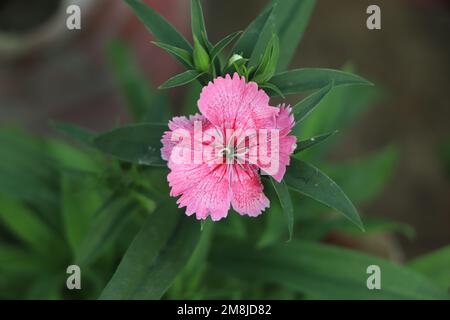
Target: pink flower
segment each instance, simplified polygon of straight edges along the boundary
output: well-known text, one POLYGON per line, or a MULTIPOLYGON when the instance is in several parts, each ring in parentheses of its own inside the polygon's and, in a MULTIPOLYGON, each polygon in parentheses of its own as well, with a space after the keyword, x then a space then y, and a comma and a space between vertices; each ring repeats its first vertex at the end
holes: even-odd
POLYGON ((217 221, 227 216, 230 206, 241 215, 258 216, 270 205, 269 199, 264 195, 259 172, 271 175, 276 181, 281 181, 284 175, 296 142, 296 137, 289 134, 294 124, 291 108, 286 106, 270 107, 268 95, 253 82, 247 82, 236 73, 232 76, 219 77, 202 89, 198 105, 201 114, 187 117, 175 117, 169 123, 169 131, 165 132, 162 139, 162 158, 168 161, 168 166, 171 171, 168 176, 168 181, 171 188, 171 196, 181 196, 177 202, 180 208, 185 206, 187 215, 196 214, 197 219, 205 219, 210 215, 213 221, 217 221))

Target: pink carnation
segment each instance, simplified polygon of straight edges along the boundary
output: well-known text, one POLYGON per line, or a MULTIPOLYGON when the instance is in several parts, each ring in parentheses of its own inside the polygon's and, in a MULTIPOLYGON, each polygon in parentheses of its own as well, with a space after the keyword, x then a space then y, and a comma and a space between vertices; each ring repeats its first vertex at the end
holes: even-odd
POLYGON ((270 107, 268 95, 253 82, 247 82, 236 73, 232 76, 219 77, 202 89, 198 105, 201 114, 187 117, 175 117, 169 123, 169 131, 165 132, 162 139, 163 146, 161 150, 163 159, 167 160, 170 171, 168 181, 171 188, 171 196, 181 196, 177 202, 180 208, 185 206, 187 215, 196 214, 197 219, 205 219, 210 215, 213 221, 217 221, 227 216, 230 206, 241 215, 258 216, 271 204, 263 192, 260 176, 260 172, 270 175, 277 181, 281 181, 284 175, 296 142, 296 137, 289 134, 294 124, 291 108, 286 106, 270 107))

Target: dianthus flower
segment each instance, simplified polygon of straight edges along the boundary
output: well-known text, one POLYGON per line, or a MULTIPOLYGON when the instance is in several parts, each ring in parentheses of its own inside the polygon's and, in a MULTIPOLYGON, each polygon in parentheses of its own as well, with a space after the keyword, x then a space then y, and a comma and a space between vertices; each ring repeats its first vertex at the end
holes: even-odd
POLYGON ((240 215, 259 216, 271 203, 264 193, 260 174, 271 175, 276 181, 281 182, 290 161, 290 156, 295 149, 296 137, 289 134, 294 124, 294 119, 290 107, 283 105, 275 107, 269 105, 269 96, 254 82, 248 82, 236 73, 232 76, 218 77, 202 89, 198 103, 200 113, 189 117, 175 117, 169 123, 169 131, 165 132, 162 138, 163 147, 161 151, 163 159, 168 161, 170 172, 167 179, 171 188, 170 196, 181 196, 177 201, 180 207, 186 207, 186 215, 196 214, 197 219, 205 219, 209 216, 215 221, 226 217, 231 206, 240 215))

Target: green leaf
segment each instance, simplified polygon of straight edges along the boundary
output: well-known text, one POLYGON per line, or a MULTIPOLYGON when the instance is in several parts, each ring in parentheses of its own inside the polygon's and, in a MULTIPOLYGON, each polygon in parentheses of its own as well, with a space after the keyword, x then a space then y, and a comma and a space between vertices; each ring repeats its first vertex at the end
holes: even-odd
POLYGON ((127 191, 121 189, 121 194, 117 193, 113 193, 113 196, 104 201, 102 205, 97 209, 93 216, 89 227, 76 253, 75 262, 81 266, 89 265, 106 252, 106 249, 113 244, 119 236, 127 221, 129 221, 135 209, 135 205, 126 199, 119 197, 127 191))
POLYGON ((337 133, 339 131, 335 131, 333 132, 327 133, 297 142, 297 146, 295 152, 294 150, 294 154, 301 152, 318 144, 337 133))
POLYGON ((292 201, 290 196, 289 191, 284 181, 278 182, 271 178, 272 184, 276 192, 282 208, 286 216, 289 235, 289 241, 293 240, 292 239, 294 222, 293 209, 292 201))
POLYGON ((246 66, 248 59, 242 58, 243 57, 237 54, 234 54, 228 61, 226 66, 224 66, 223 74, 231 74, 235 72, 236 72, 240 75, 244 76, 248 79, 249 70, 246 66))
POLYGON ((0 222, 16 236, 31 248, 40 253, 48 253, 55 249, 60 247, 61 241, 55 231, 51 229, 33 212, 15 199, 0 194, 0 222))
POLYGON ((446 291, 436 286, 423 276, 409 269, 382 259, 346 249, 317 243, 301 241, 292 241, 287 244, 278 244, 259 250, 249 243, 233 241, 221 243, 212 253, 212 263, 215 268, 240 280, 265 283, 272 283, 319 299, 446 299, 450 297, 446 291), (368 276, 367 268, 372 265, 380 266, 381 272, 381 290, 368 290, 367 285, 368 276))
MULTIPOLYGON (((154 35, 157 40, 168 44, 185 50, 192 54, 192 48, 188 41, 164 18, 153 9, 145 4, 138 0, 125 0, 126 3, 131 7, 134 12, 144 24, 149 31, 154 35)), ((181 59, 177 58, 182 64, 188 67, 186 63, 181 59)))
MULTIPOLYGON (((321 107, 315 109, 313 113, 308 116, 307 121, 302 122, 302 126, 301 131, 304 138, 316 135, 322 132, 331 131, 337 129, 342 129, 354 122, 356 118, 371 107, 375 106, 376 102, 380 102, 382 95, 382 89, 378 86, 340 86, 333 88, 321 102, 321 107)), ((346 72, 352 72, 355 70, 352 67, 346 66, 342 69, 346 72)))
POLYGON ((202 88, 201 84, 198 82, 192 82, 192 83, 188 85, 183 103, 181 110, 181 114, 194 114, 198 112, 199 112, 197 105, 197 102, 199 98, 202 88))
POLYGON ((101 199, 97 189, 92 189, 89 181, 87 182, 83 179, 77 178, 67 175, 62 175, 61 181, 62 187, 62 216, 64 224, 65 233, 69 244, 75 257, 78 252, 91 224, 91 218, 101 204, 101 199))
POLYGON ((264 83, 270 79, 274 75, 279 56, 279 40, 277 35, 273 34, 271 41, 268 44, 265 51, 260 63, 257 68, 253 77, 253 81, 260 83, 264 83))
POLYGON ((278 28, 278 34, 280 41, 280 58, 278 62, 278 71, 284 71, 288 66, 291 60, 309 22, 309 20, 315 5, 315 0, 274 0, 278 5, 277 9, 280 13, 276 14, 280 17, 277 24, 278 28))
POLYGON ((202 8, 200 0, 191 0, 191 21, 192 31, 193 37, 196 37, 206 49, 209 45, 207 38, 207 31, 205 25, 204 17, 202 8))
POLYGON ((450 245, 448 245, 432 252, 416 258, 408 263, 408 266, 414 270, 426 276, 436 283, 436 284, 445 288, 450 288, 450 245))
POLYGON ((35 281, 31 283, 26 293, 25 300, 62 300, 62 289, 64 284, 66 280, 65 275, 56 273, 56 274, 45 275, 45 274, 41 276, 35 281))
POLYGON ((125 97, 131 116, 136 120, 140 120, 153 106, 157 95, 151 90, 148 82, 144 75, 140 70, 125 44, 119 41, 113 41, 108 48, 108 54, 109 62, 114 72, 116 78, 125 97))
POLYGON ((295 158, 291 158, 291 163, 287 170, 285 177, 285 182, 290 188, 312 198, 317 201, 322 203, 336 210, 341 213, 360 228, 364 230, 363 225, 356 209, 350 200, 335 182, 318 169, 311 165, 295 158))
MULTIPOLYGON (((271 38, 273 34, 277 34, 280 39, 281 57, 280 61, 282 69, 286 67, 290 61, 295 50, 305 29, 314 5, 314 1, 310 0, 274 0, 268 8, 272 8, 270 15, 265 24, 260 28, 257 40, 255 41, 249 64, 251 66, 256 66, 271 38)), ((275 69, 278 62, 279 61, 275 61, 275 69)))
POLYGON ((172 46, 168 44, 160 42, 154 41, 152 43, 170 53, 176 57, 182 59, 188 66, 191 70, 194 67, 192 57, 190 53, 186 50, 172 46))
POLYGON ((51 124, 54 128, 63 133, 74 140, 80 143, 88 146, 92 146, 92 141, 95 135, 95 133, 91 131, 84 128, 82 128, 72 124, 53 121, 52 120, 51 124))
POLYGON ((99 299, 159 299, 171 285, 175 277, 182 269, 189 259, 196 246, 200 236, 199 223, 194 219, 185 216, 176 206, 174 202, 162 203, 156 211, 149 216, 143 227, 131 244, 112 278, 102 293, 99 299))
POLYGON ((162 160, 160 150, 162 146, 160 141, 164 132, 167 128, 167 125, 146 123, 131 125, 115 129, 106 133, 99 135, 94 139, 94 143, 97 148, 103 152, 118 158, 123 161, 144 165, 155 166, 164 166, 165 162, 162 160))
POLYGON ((337 70, 320 68, 305 68, 301 69, 296 69, 276 74, 271 80, 271 83, 277 86, 285 95, 301 93, 322 88, 330 84, 330 82, 334 82, 334 86, 351 85, 373 85, 372 83, 359 76, 349 73, 337 70))
POLYGON ((173 284, 168 292, 168 299, 195 299, 202 295, 200 292, 203 286, 204 275, 208 267, 208 263, 207 259, 211 248, 214 225, 213 221, 203 220, 200 222, 205 222, 204 228, 201 231, 201 235, 197 245, 185 268, 177 276, 173 284))
MULTIPOLYGON (((268 6, 246 29, 231 51, 231 55, 236 53, 241 55, 245 58, 250 58, 257 42, 259 38, 261 31, 264 27, 272 13, 272 7, 268 6)), ((271 39, 269 38, 267 42, 271 39)))
MULTIPOLYGON (((283 242, 286 238, 286 216, 282 208, 280 203, 276 201, 271 201, 270 207, 266 209, 264 214, 265 218, 264 227, 264 231, 260 235, 258 243, 257 241, 257 246, 262 248, 271 244, 283 242)), ((266 193, 269 199, 273 199, 277 197, 276 192, 272 195, 269 188, 265 187, 264 192, 266 193)), ((241 239, 245 239, 245 236, 242 236, 241 239)), ((244 235, 246 234, 244 229, 244 235)), ((293 200, 291 197, 291 201, 293 200)))
POLYGON ((20 130, 4 127, 0 129, 0 156, 1 160, 0 171, 0 192, 12 198, 25 202, 36 209, 36 216, 56 230, 59 226, 59 222, 58 215, 55 214, 55 210, 59 210, 59 200, 53 186, 58 184, 56 168, 54 161, 47 153, 47 143, 43 140, 35 135, 28 134, 20 130))
POLYGON ((201 73, 195 70, 188 70, 180 74, 176 75, 165 82, 158 88, 161 89, 166 89, 183 85, 187 84, 193 81, 205 73, 201 73))
POLYGON ((316 92, 310 95, 295 105, 293 107, 293 111, 295 118, 297 124, 305 120, 310 113, 320 104, 322 100, 326 97, 333 87, 333 83, 332 82, 327 85, 316 92))
POLYGON ((214 61, 227 46, 232 42, 240 35, 242 34, 242 31, 238 31, 232 33, 221 40, 214 46, 212 50, 210 55, 211 57, 211 61, 215 62, 214 61))
POLYGON ((355 203, 367 203, 375 198, 383 189, 391 178, 397 163, 398 157, 398 150, 393 146, 388 146, 378 152, 340 164, 323 164, 322 167, 348 195, 355 203))
POLYGON ((139 0, 124 0, 131 8, 138 17, 144 24, 150 32, 154 34, 157 39, 162 42, 187 50, 188 52, 192 52, 192 47, 186 39, 163 17, 152 8, 145 4, 139 0))
MULTIPOLYGON (((321 163, 322 170, 336 182, 352 201, 354 203, 360 205, 368 204, 375 199, 384 189, 387 183, 389 183, 398 161, 398 149, 394 146, 389 146, 379 151, 369 154, 361 158, 354 159, 343 163, 321 163)), ((303 221, 300 225, 303 228, 297 233, 301 236, 310 232, 311 227, 305 225, 304 220, 312 220, 323 214, 328 214, 329 209, 319 204, 309 201, 305 201, 301 198, 297 197, 293 199, 297 214, 295 219, 303 221)), ((305 158, 305 155, 317 155, 317 149, 321 149, 325 146, 329 144, 330 140, 324 142, 312 149, 309 149, 295 156, 305 158)), ((385 226, 395 231, 400 230, 409 238, 412 232, 404 227, 398 227, 390 223, 385 226)), ((364 222, 366 232, 371 232, 372 227, 370 217, 365 217, 364 222)), ((348 230, 353 230, 354 235, 361 235, 360 230, 347 223, 348 230)), ((339 228, 343 230, 343 223, 339 222, 339 228)))
MULTIPOLYGON (((254 45, 251 56, 249 57, 249 61, 248 65, 251 67, 257 68, 261 60, 264 59, 265 52, 267 51, 267 48, 272 40, 274 35, 276 35, 276 28, 275 19, 274 14, 275 16, 276 9, 272 9, 270 14, 264 26, 260 31, 256 42, 254 45)), ((273 62, 275 69, 278 62, 278 55, 277 60, 273 62)))
POLYGON ((156 206, 154 201, 146 194, 145 193, 134 190, 131 193, 131 198, 135 200, 145 211, 149 212, 153 212, 156 206))
MULTIPOLYGON (((278 87, 277 87, 269 82, 265 82, 267 83, 261 84, 259 86, 260 88, 267 89, 271 91, 277 95, 282 97, 284 99, 285 97, 278 87)), ((268 91, 266 90, 265 90, 266 92, 268 91)), ((270 92, 269 93, 270 95, 270 92)))
MULTIPOLYGON (((60 170, 70 170, 73 172, 77 171, 80 172, 90 173, 94 175, 100 172, 103 168, 103 163, 97 162, 98 154, 88 153, 84 152, 79 148, 77 148, 65 142, 59 140, 51 139, 47 139, 47 148, 49 156, 50 156, 60 170)), ((91 146, 93 146, 92 141, 94 139, 91 139, 91 146)))
POLYGON ((22 247, 10 245, 4 242, 0 242, 0 269, 1 273, 13 273, 34 274, 38 274, 43 272, 48 266, 41 256, 23 249, 22 247))
MULTIPOLYGON (((380 87, 372 86, 342 86, 338 87, 334 87, 321 102, 319 108, 315 108, 314 112, 309 115, 305 121, 301 122, 301 125, 294 127, 293 131, 299 139, 306 139, 310 137, 318 135, 324 132, 330 132, 338 129, 340 132, 345 133, 345 129, 353 123, 361 115, 379 102, 382 95, 380 87)), ((336 146, 337 141, 345 136, 345 134, 340 134, 338 139, 334 139, 326 141, 313 149, 307 150, 302 153, 302 159, 312 163, 317 163, 324 160, 336 146)))

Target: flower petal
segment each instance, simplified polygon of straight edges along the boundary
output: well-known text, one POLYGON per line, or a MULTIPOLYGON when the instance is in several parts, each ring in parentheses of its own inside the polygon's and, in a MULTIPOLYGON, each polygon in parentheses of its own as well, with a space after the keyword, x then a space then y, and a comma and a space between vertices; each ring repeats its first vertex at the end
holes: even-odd
POLYGON ((194 114, 188 118, 184 116, 176 117, 169 121, 168 125, 170 130, 165 132, 161 140, 163 146, 161 149, 161 155, 164 160, 169 161, 173 149, 178 143, 178 141, 173 141, 172 136, 174 131, 178 129, 183 129, 189 132, 190 136, 194 138, 194 125, 196 121, 201 122, 203 130, 206 130, 211 127, 210 122, 203 116, 198 114, 194 114))
POLYGON ((279 161, 278 169, 275 173, 271 175, 276 181, 280 182, 284 176, 286 171, 286 167, 290 164, 290 155, 294 152, 295 146, 297 140, 296 136, 290 135, 289 134, 295 123, 294 120, 294 116, 291 114, 292 108, 283 104, 279 106, 279 113, 275 120, 275 128, 279 130, 279 142, 278 144, 279 148, 278 163, 279 161))
POLYGON ((232 194, 232 198, 231 202, 235 211, 242 215, 248 215, 254 217, 259 215, 263 212, 265 208, 269 207, 270 203, 269 199, 263 194, 263 187, 255 167, 250 165, 245 165, 243 166, 234 166, 233 170, 231 186, 232 194))
POLYGON ((255 82, 246 83, 245 78, 241 77, 236 72, 232 78, 227 74, 225 78, 221 77, 216 78, 214 82, 210 82, 202 91, 198 102, 199 110, 215 127, 233 129, 238 128, 243 130, 248 129, 264 128, 269 126, 278 112, 278 109, 269 106, 269 96, 262 90, 260 90, 255 82))
POLYGON ((176 196, 181 195, 177 202, 180 208, 186 206, 186 215, 196 214, 197 219, 205 219, 210 215, 212 220, 216 221, 226 217, 230 207, 230 191, 229 174, 226 165, 212 165, 202 164, 198 165, 190 164, 177 164, 171 163, 171 171, 168 176, 168 181, 171 188, 171 196, 176 196))

